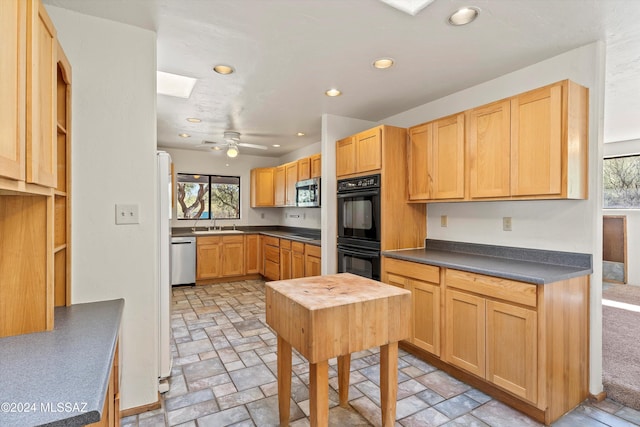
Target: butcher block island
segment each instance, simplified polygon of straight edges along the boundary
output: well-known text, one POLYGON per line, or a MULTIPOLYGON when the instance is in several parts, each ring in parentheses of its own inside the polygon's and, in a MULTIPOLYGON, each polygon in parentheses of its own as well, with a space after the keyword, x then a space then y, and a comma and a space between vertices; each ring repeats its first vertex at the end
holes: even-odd
POLYGON ((338 357, 338 374, 340 405, 347 406, 351 353, 379 346, 381 360, 380 377, 382 426, 394 426, 397 389, 398 341, 410 338, 410 313, 411 301, 410 292, 366 278, 347 273, 271 282, 266 282, 266 321, 278 335, 278 394, 281 425, 288 425, 290 410, 292 347, 299 351, 310 363, 310 426, 326 426, 328 422, 328 359, 338 357))

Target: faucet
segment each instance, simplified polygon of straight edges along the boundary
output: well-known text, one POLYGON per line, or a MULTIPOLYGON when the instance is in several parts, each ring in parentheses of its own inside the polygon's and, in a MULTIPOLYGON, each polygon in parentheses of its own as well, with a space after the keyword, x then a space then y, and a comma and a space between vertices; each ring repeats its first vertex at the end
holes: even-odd
POLYGON ((202 218, 198 217, 195 222, 192 228, 192 232, 196 232, 198 221, 202 218))
MULTIPOLYGON (((216 218, 212 218, 213 224, 213 229, 215 232, 216 228, 216 218)), ((209 231, 211 228, 211 226, 209 226, 209 231)))

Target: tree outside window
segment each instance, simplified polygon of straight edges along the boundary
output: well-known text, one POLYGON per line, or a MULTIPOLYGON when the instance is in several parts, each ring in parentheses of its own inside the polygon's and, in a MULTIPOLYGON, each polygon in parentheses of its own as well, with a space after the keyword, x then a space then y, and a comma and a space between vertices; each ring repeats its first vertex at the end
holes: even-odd
POLYGON ((604 182, 604 208, 640 208, 640 155, 619 157, 604 159, 603 184, 604 182))
POLYGON ((240 219, 240 177, 234 176, 205 175, 197 174, 185 174, 179 173, 177 177, 177 200, 178 206, 177 219, 240 219))

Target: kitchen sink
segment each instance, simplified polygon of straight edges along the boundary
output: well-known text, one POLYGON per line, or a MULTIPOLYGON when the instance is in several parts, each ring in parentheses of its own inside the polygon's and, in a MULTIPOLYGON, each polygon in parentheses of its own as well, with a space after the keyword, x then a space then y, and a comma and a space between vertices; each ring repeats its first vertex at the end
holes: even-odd
POLYGON ((199 230, 197 231, 193 231, 192 234, 199 235, 224 234, 243 234, 244 232, 245 231, 237 230, 199 230))

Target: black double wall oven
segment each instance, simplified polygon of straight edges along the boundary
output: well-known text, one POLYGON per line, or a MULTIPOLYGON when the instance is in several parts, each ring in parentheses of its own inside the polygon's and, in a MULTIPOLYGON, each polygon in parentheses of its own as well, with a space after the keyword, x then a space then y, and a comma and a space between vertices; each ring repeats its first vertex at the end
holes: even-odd
POLYGON ((380 281, 380 257, 381 217, 380 182, 380 174, 340 180, 337 187, 338 231, 337 249, 338 255, 338 272, 348 272, 380 281))

